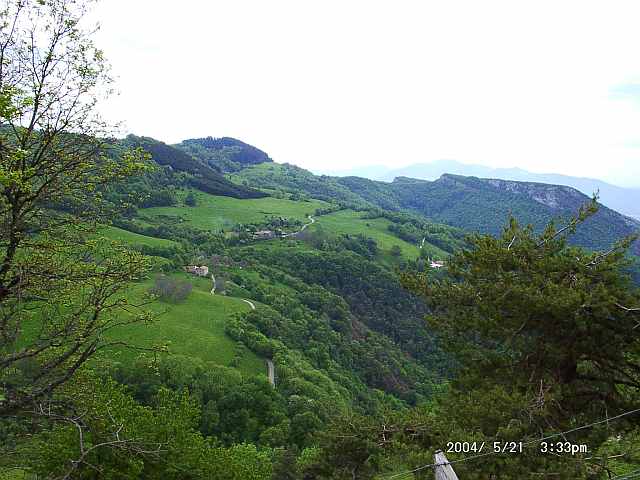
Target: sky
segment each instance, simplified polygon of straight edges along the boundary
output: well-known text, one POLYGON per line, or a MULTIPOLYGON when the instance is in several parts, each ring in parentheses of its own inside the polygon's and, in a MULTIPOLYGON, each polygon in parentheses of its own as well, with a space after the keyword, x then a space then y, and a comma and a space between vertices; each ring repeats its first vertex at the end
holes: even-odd
POLYGON ((107 119, 124 122, 124 133, 150 136, 172 144, 186 138, 232 136, 264 149, 275 161, 292 163, 308 169, 338 170, 374 164, 397 166, 447 159, 496 167, 518 167, 536 172, 595 177, 618 184, 640 186, 640 27, 640 1, 533 1, 285 0, 103 0, 94 13, 102 26, 96 40, 111 63, 120 94, 101 107, 107 119))

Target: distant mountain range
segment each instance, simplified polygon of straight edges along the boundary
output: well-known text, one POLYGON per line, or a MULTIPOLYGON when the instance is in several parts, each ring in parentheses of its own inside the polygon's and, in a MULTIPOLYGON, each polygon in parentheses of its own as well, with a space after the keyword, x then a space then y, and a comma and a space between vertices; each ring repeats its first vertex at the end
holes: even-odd
POLYGON ((346 171, 322 172, 322 173, 340 176, 355 176, 389 182, 398 177, 403 177, 427 180, 436 180, 444 174, 450 174, 490 179, 496 179, 570 186, 590 197, 594 192, 599 191, 601 203, 625 215, 640 219, 640 188, 625 188, 610 184, 600 180, 555 174, 544 174, 534 173, 518 168, 494 168, 478 165, 468 165, 452 160, 441 160, 436 162, 415 164, 405 167, 396 169, 378 165, 357 168, 346 171))

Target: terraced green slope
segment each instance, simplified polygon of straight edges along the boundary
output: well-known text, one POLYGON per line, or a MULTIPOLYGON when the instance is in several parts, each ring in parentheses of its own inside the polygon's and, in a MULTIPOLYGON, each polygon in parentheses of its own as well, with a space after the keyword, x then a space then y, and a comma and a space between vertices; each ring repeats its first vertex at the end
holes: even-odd
POLYGON ((194 192, 198 204, 194 207, 181 206, 175 207, 154 207, 141 210, 141 216, 161 223, 163 216, 181 219, 185 223, 190 226, 206 230, 219 230, 240 223, 251 223, 260 222, 274 216, 280 216, 304 222, 308 214, 312 214, 318 208, 326 207, 327 203, 319 200, 303 201, 295 201, 270 197, 255 199, 238 199, 227 197, 210 195, 202 192, 194 192))
MULTIPOLYGON (((110 337, 115 340, 122 340, 139 347, 148 348, 159 345, 167 345, 170 354, 179 354, 196 358, 219 365, 236 367, 246 375, 266 375, 265 361, 237 343, 225 334, 225 325, 230 316, 238 312, 248 311, 251 307, 241 299, 210 294, 211 283, 210 279, 201 279, 185 274, 175 274, 180 278, 192 282, 194 287, 186 302, 175 304, 155 301, 146 308, 156 314, 156 320, 152 325, 134 324, 114 330, 110 337)), ((120 348, 115 351, 105 351, 104 356, 120 362, 131 362, 140 352, 124 348, 120 348)), ((129 294, 135 299, 142 300, 152 285, 153 279, 133 286, 129 294)))

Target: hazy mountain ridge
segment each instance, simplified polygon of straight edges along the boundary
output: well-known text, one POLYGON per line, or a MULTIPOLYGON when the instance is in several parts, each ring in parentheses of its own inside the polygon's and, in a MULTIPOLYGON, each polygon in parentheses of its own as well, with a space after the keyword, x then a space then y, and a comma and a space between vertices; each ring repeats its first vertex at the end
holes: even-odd
MULTIPOLYGON (((464 229, 494 234, 499 234, 507 218, 512 215, 522 224, 531 224, 537 229, 542 229, 549 220, 554 219, 561 223, 578 210, 580 206, 589 201, 589 197, 570 187, 531 182, 521 182, 496 179, 483 179, 446 174, 434 182, 397 179, 391 184, 396 186, 397 191, 406 190, 407 205, 422 212, 425 216, 464 229)), ((586 221, 584 227, 578 230, 573 238, 574 243, 593 249, 605 249, 621 238, 636 233, 640 230, 640 223, 601 204, 599 212, 586 221)), ((633 249, 636 254, 640 254, 640 244, 636 242, 633 249)))
POLYGON ((336 176, 361 176, 374 180, 391 182, 397 177, 406 177, 434 181, 447 173, 456 175, 469 176, 484 178, 569 186, 589 196, 599 191, 601 203, 619 212, 640 219, 640 188, 625 188, 596 179, 549 173, 549 174, 534 173, 518 168, 493 168, 480 165, 468 165, 452 160, 440 160, 429 163, 420 163, 398 168, 383 167, 379 165, 355 168, 349 171, 333 172, 336 176))

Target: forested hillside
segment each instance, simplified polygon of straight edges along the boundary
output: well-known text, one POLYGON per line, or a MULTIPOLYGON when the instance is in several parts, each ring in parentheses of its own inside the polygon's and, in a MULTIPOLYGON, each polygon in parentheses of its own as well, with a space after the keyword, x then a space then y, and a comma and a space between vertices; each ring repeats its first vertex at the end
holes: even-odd
MULTIPOLYGON (((541 231, 550 220, 556 220, 560 226, 582 205, 588 201, 588 197, 570 187, 498 180, 489 180, 449 175, 445 175, 435 182, 429 182, 400 178, 390 185, 404 207, 419 212, 431 219, 465 229, 495 235, 499 234, 507 218, 512 215, 523 224, 532 224, 537 231, 541 231)), ((588 220, 572 239, 575 244, 594 249, 605 249, 621 238, 632 234, 640 229, 640 223, 602 206, 597 214, 588 220)), ((635 245, 635 251, 640 254, 640 245, 635 245)))
MULTIPOLYGON (((265 195, 253 189, 231 183, 212 167, 177 148, 167 145, 162 142, 146 137, 137 137, 131 134, 117 147, 121 148, 140 148, 149 153, 153 161, 160 166, 169 168, 172 172, 189 174, 180 180, 202 191, 216 195, 223 195, 238 198, 258 198, 265 195)), ((174 187, 178 180, 173 180, 174 187)))
POLYGON ((434 452, 444 450, 463 480, 546 478, 589 480, 632 478, 640 469, 640 291, 628 273, 637 224, 568 188, 450 176, 431 182, 408 179, 387 183, 363 179, 316 176, 296 166, 275 164, 262 150, 231 138, 188 140, 175 147, 143 136, 112 140, 93 109, 111 82, 102 54, 92 43, 93 30, 81 29, 84 2, 26 0, 8 5, 0 34, 0 190, 0 480, 74 479, 215 480, 366 480, 431 478, 434 452))
POLYGON ((379 180, 391 182, 396 178, 401 177, 435 181, 444 174, 451 174, 468 177, 476 177, 486 179, 499 179, 530 183, 570 186, 588 196, 592 195, 595 191, 600 191, 601 203, 614 210, 629 216, 640 219, 640 188, 625 188, 592 178, 576 177, 559 174, 545 173, 535 173, 519 168, 492 168, 481 165, 471 165, 452 160, 438 160, 432 162, 415 164, 399 168, 379 166, 362 167, 345 171, 332 173, 326 173, 331 175, 364 177, 373 180, 379 180))
POLYGON ((236 139, 227 137, 217 138, 208 137, 206 138, 185 140, 174 146, 200 160, 211 167, 221 172, 233 172, 252 165, 272 162, 271 158, 263 151, 253 146, 236 139))
MULTIPOLYGON (((303 191, 310 197, 331 200, 359 209, 377 207, 385 210, 409 212, 431 221, 446 224, 472 232, 499 234, 511 214, 523 224, 531 224, 539 232, 551 219, 563 224, 589 198, 571 187, 543 184, 481 179, 451 175, 445 175, 433 182, 400 177, 391 183, 375 181, 357 177, 335 177, 317 176, 299 168, 286 165, 272 165, 245 169, 232 178, 238 182, 291 193, 303 191)), ((601 205, 599 212, 587 222, 572 240, 577 245, 594 249, 607 249, 618 239, 632 234, 640 229, 640 223, 601 205)), ((636 244, 633 251, 640 254, 640 245, 636 244)))

